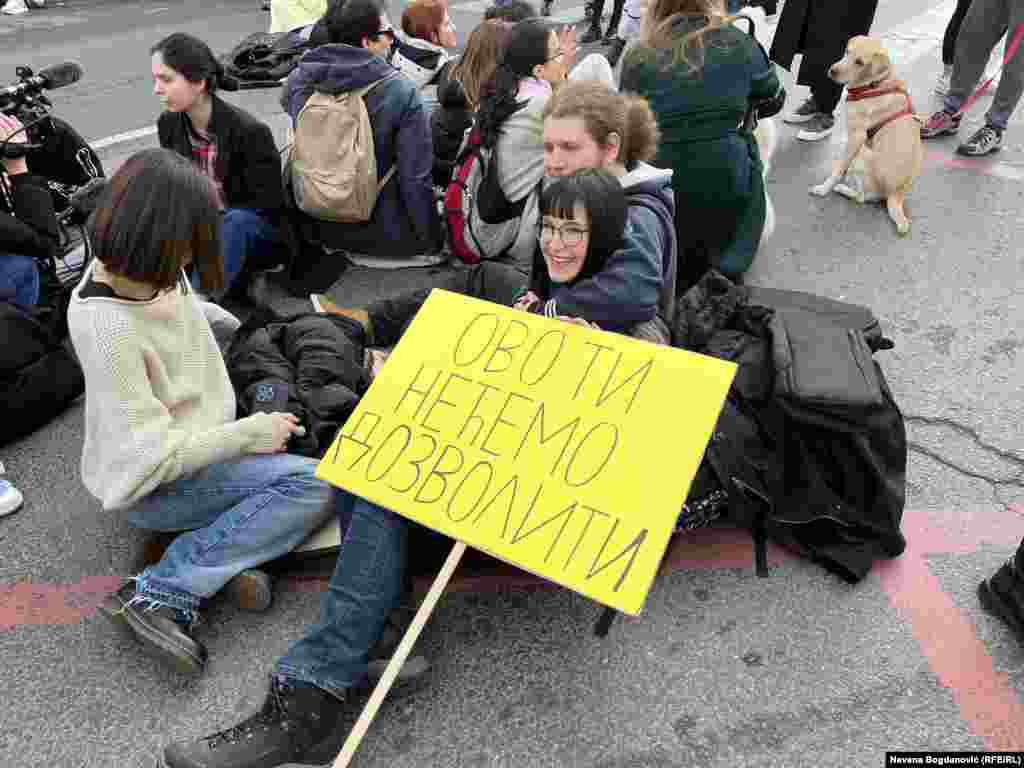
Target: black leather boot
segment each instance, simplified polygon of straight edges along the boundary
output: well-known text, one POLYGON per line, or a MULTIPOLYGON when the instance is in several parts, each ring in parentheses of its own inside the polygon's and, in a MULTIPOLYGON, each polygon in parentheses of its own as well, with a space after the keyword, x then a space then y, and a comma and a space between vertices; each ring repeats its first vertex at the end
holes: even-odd
POLYGON ((609 49, 605 55, 613 69, 617 64, 623 52, 626 45, 626 41, 616 36, 611 40, 609 49))
POLYGON ((589 44, 597 42, 602 39, 601 21, 601 15, 603 8, 604 0, 596 0, 595 4, 594 13, 590 18, 589 27, 577 41, 581 44, 589 44))
POLYGON ((625 0, 614 0, 613 9, 605 38, 605 43, 610 45, 617 37, 617 33, 624 7, 625 0))

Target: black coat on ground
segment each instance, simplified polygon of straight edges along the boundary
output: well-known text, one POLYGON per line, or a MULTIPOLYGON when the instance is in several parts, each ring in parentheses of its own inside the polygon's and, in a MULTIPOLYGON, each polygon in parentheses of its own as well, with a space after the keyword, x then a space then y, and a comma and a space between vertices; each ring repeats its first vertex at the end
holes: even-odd
POLYGON ((788 0, 783 7, 770 53, 771 60, 789 71, 795 54, 803 54, 797 81, 799 85, 810 85, 843 56, 850 37, 869 34, 879 0, 788 0))
POLYGON ((305 436, 292 438, 288 452, 320 458, 332 442, 337 431, 346 420, 370 383, 363 366, 364 332, 358 323, 345 317, 323 314, 305 314, 286 320, 272 319, 267 323, 268 316, 256 316, 238 330, 226 355, 227 369, 236 392, 240 418, 256 412, 288 412, 296 414, 307 431, 305 436))

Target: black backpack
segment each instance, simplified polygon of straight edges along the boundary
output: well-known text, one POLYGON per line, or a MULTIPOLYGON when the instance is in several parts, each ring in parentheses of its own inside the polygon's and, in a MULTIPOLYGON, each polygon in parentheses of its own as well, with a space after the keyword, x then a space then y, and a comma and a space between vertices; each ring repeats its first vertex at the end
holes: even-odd
POLYGON ((52 420, 85 391, 84 375, 78 362, 65 347, 58 336, 35 316, 10 303, 0 301, 0 336, 4 341, 0 348, 0 423, 4 424, 0 432, 0 445, 29 434, 52 420))

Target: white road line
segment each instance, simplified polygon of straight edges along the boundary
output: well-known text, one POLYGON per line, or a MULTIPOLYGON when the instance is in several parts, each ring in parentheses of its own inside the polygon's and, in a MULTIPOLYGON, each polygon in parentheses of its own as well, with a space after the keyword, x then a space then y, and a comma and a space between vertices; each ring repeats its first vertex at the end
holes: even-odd
MULTIPOLYGON (((880 35, 884 41, 897 70, 908 68, 913 62, 932 51, 941 39, 949 19, 955 8, 955 0, 946 0, 938 6, 906 21, 880 35)), ((156 134, 156 127, 150 126, 103 138, 90 143, 96 149, 102 149, 156 134)), ((450 4, 451 9, 461 12, 482 12, 493 4, 493 0, 471 0, 467 2, 450 4)), ((581 20, 584 15, 584 5, 578 5, 560 11, 550 18, 565 23, 581 20)))
POLYGON ((154 125, 122 133, 100 139, 96 141, 89 142, 94 149, 101 149, 118 144, 127 142, 152 135, 157 133, 157 129, 154 125))

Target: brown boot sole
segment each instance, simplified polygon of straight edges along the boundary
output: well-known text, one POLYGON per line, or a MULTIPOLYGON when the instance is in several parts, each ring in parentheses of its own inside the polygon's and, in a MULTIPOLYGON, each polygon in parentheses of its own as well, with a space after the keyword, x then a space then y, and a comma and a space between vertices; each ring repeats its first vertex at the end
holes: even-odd
POLYGON ((253 569, 243 571, 231 580, 223 589, 224 598, 240 609, 249 612, 263 612, 269 609, 273 599, 273 595, 271 579, 264 571, 253 569))

